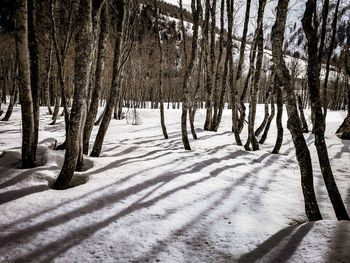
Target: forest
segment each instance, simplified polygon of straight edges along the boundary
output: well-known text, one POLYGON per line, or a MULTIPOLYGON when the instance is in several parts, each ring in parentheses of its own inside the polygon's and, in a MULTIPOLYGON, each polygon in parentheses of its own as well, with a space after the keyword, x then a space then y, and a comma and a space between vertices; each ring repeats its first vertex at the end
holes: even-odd
POLYGON ((343 0, 45 0, 0 0, 0 211, 0 262, 347 262, 350 257, 350 165, 350 4, 343 0))

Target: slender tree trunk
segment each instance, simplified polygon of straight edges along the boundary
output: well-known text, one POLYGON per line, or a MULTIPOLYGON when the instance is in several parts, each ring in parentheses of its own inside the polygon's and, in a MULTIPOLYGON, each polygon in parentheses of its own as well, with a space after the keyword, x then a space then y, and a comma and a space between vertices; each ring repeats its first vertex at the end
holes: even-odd
MULTIPOLYGON (((237 70, 234 83, 234 87, 233 101, 233 105, 237 99, 238 93, 238 85, 240 82, 242 76, 242 72, 245 52, 246 44, 246 40, 247 36, 250 13, 251 0, 247 0, 246 3, 245 19, 244 22, 243 33, 241 41, 239 61, 238 63, 237 70)), ((241 115, 238 120, 238 107, 232 107, 232 130, 235 134, 236 138, 236 142, 238 145, 242 145, 242 143, 238 144, 237 138, 240 142, 239 134, 243 128, 245 116, 245 109, 244 100, 250 76, 249 72, 248 74, 245 87, 240 98, 241 115)))
POLYGON ((304 198, 306 215, 310 221, 320 220, 322 219, 317 202, 314 190, 313 181, 313 174, 310 153, 303 135, 298 114, 294 92, 294 88, 291 84, 291 79, 290 74, 284 62, 282 51, 287 14, 287 11, 289 0, 279 0, 277 10, 276 20, 271 32, 272 48, 273 60, 275 73, 278 77, 279 85, 284 87, 283 91, 286 97, 286 105, 288 116, 288 121, 287 126, 291 133, 296 152, 296 156, 299 164, 301 175, 301 182, 304 198))
MULTIPOLYGON (((218 81, 220 78, 220 74, 222 71, 222 65, 221 67, 222 61, 223 51, 224 33, 224 29, 225 25, 224 22, 225 0, 221 0, 220 13, 220 31, 219 44, 218 42, 219 48, 219 52, 216 64, 216 67, 214 81, 214 95, 213 99, 214 107, 212 121, 210 130, 216 132, 218 128, 218 124, 221 120, 218 119, 219 101, 219 92, 221 95, 221 93, 218 87, 218 81)), ((222 84, 221 86, 221 90, 223 88, 222 84)))
POLYGON ((51 115, 53 114, 51 107, 50 92, 50 84, 52 65, 52 60, 53 46, 51 38, 50 40, 50 44, 49 49, 47 69, 46 81, 46 85, 44 89, 45 97, 45 102, 50 116, 51 115))
POLYGON ((336 4, 336 6, 332 23, 332 35, 327 58, 326 67, 326 71, 323 88, 323 101, 324 121, 325 126, 326 124, 326 120, 328 105, 328 82, 330 70, 330 64, 335 44, 336 35, 337 29, 337 22, 340 0, 338 0, 336 4))
POLYGON ((191 0, 192 13, 193 17, 193 33, 191 51, 191 56, 189 62, 186 66, 184 74, 183 83, 183 103, 182 108, 181 125, 182 139, 185 150, 191 150, 188 138, 187 131, 187 114, 189 106, 190 100, 190 93, 188 85, 188 80, 191 74, 196 56, 198 35, 199 19, 201 12, 201 5, 200 0, 191 0))
POLYGON ((17 82, 18 81, 14 80, 14 84, 13 91, 10 97, 10 102, 5 115, 4 118, 0 121, 9 121, 10 118, 13 112, 13 109, 18 99, 19 89, 18 91, 17 82))
POLYGON ((118 90, 120 89, 119 80, 119 69, 120 53, 120 49, 122 38, 123 25, 125 9, 124 11, 124 0, 119 0, 117 7, 119 15, 118 18, 116 30, 117 33, 116 38, 114 51, 113 70, 112 81, 110 91, 110 95, 106 105, 102 120, 97 134, 93 148, 90 156, 97 157, 100 155, 102 148, 103 141, 109 125, 112 115, 113 110, 117 99, 118 90))
POLYGON ((302 128, 303 132, 306 133, 308 132, 308 127, 305 117, 304 110, 302 102, 301 96, 297 95, 298 101, 298 105, 300 116, 302 128))
POLYGON ((101 96, 103 85, 103 76, 105 63, 106 53, 107 40, 108 36, 108 4, 104 4, 101 13, 100 35, 99 37, 98 50, 96 66, 95 79, 95 86, 93 89, 91 98, 90 105, 84 129, 83 149, 83 153, 87 155, 89 148, 89 143, 94 124, 97 115, 99 99, 101 98, 101 96))
POLYGON ((260 139, 259 143, 262 144, 266 141, 268 133, 268 132, 270 128, 271 123, 275 115, 275 110, 274 97, 272 93, 271 100, 271 104, 270 102, 271 108, 271 113, 268 120, 264 130, 264 132, 261 138, 260 139))
POLYGON ((159 84, 159 90, 160 110, 160 116, 161 124, 163 135, 165 139, 168 139, 168 136, 165 123, 164 116, 164 106, 163 99, 164 101, 163 88, 163 83, 162 79, 163 71, 163 51, 161 42, 159 29, 158 24, 158 19, 157 0, 154 0, 155 11, 156 25, 157 40, 159 51, 159 73, 158 78, 159 84))
POLYGON ((268 121, 269 117, 269 106, 268 108, 269 102, 268 104, 269 98, 269 91, 268 91, 265 98, 264 109, 264 118, 262 122, 258 128, 257 128, 255 132, 255 136, 259 136, 264 129, 268 121))
POLYGON ((320 95, 320 81, 319 77, 320 71, 320 61, 318 57, 318 43, 317 28, 314 28, 313 25, 317 19, 316 16, 316 0, 308 0, 302 22, 304 32, 308 41, 307 46, 308 44, 308 82, 310 93, 311 106, 315 115, 315 145, 317 150, 320 166, 327 190, 338 220, 350 220, 335 181, 330 164, 328 156, 327 148, 324 136, 325 129, 324 118, 322 111, 320 95))
POLYGON ((30 168, 35 166, 35 153, 34 149, 35 139, 34 113, 33 106, 33 102, 31 88, 30 58, 28 46, 28 6, 26 0, 17 0, 16 21, 15 35, 16 39, 16 46, 19 68, 19 93, 21 106, 22 120, 22 168, 30 168))
POLYGON ((40 92, 39 77, 40 73, 39 64, 39 54, 37 38, 36 33, 36 0, 28 0, 28 40, 29 44, 30 64, 31 89, 33 102, 34 132, 33 153, 35 159, 36 155, 38 140, 39 132, 40 97, 40 92))
POLYGON ((257 23, 257 27, 254 38, 253 43, 257 45, 257 51, 258 51, 255 68, 254 65, 254 56, 255 50, 251 51, 250 58, 250 67, 253 72, 253 78, 251 82, 251 99, 249 107, 248 128, 248 140, 244 146, 246 150, 250 150, 250 143, 254 151, 259 149, 259 145, 254 133, 254 128, 256 112, 256 103, 257 91, 260 79, 261 70, 262 66, 263 52, 263 16, 266 3, 266 0, 259 0, 259 6, 257 23))
POLYGON ((74 74, 74 94, 67 139, 65 157, 62 169, 58 177, 53 186, 54 189, 64 189, 68 188, 79 158, 82 154, 82 139, 86 115, 88 84, 91 69, 93 54, 92 13, 92 0, 80 0, 79 11, 77 15, 77 28, 75 52, 76 52, 74 74))
POLYGON ((277 134, 276 142, 274 148, 272 152, 274 154, 278 154, 282 145, 283 141, 283 127, 282 123, 283 107, 283 99, 282 95, 281 86, 277 85, 281 82, 280 81, 278 78, 279 77, 275 75, 275 82, 277 86, 276 85, 277 101, 277 114, 276 118, 277 134))

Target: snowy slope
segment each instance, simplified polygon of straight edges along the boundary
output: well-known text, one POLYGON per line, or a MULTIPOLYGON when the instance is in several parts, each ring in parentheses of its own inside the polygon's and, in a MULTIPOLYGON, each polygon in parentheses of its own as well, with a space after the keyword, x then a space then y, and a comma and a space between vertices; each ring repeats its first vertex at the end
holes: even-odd
MULTIPOLYGON (((50 118, 46 115, 46 109, 41 108, 39 156, 41 166, 31 169, 19 169, 21 132, 20 123, 20 110, 16 106, 13 118, 8 122, 0 122, 0 246, 0 262, 211 262, 276 262, 280 261, 299 262, 347 262, 350 256, 350 222, 336 222, 323 182, 315 152, 313 135, 305 134, 313 159, 316 192, 322 214, 327 221, 306 223, 300 183, 300 175, 289 133, 285 128, 284 141, 280 154, 271 154, 276 136, 275 122, 272 123, 271 132, 266 143, 259 151, 249 152, 233 144, 230 111, 225 111, 222 125, 217 133, 203 131, 204 111, 200 111, 196 118, 197 141, 191 140, 192 151, 183 150, 181 139, 180 120, 181 110, 165 110, 166 122, 170 138, 164 141, 159 123, 159 110, 140 110, 144 125, 138 126, 127 125, 125 120, 112 120, 103 145, 102 156, 98 158, 85 158, 87 171, 74 174, 72 188, 62 191, 51 190, 49 186, 59 173, 63 160, 64 152, 50 150, 55 140, 64 141, 63 117, 56 126, 49 126, 50 118)), ((345 112, 329 112, 326 136, 330 158, 339 188, 348 210, 350 209, 349 152, 350 143, 335 137, 334 132, 345 116, 345 112)), ((263 111, 259 104, 257 122, 261 121, 263 111)), ((245 130, 242 137, 246 141, 247 134, 245 130)))
MULTIPOLYGON (((302 57, 306 56, 305 48, 306 44, 306 39, 302 29, 301 20, 304 13, 306 0, 291 0, 289 4, 289 11, 287 21, 287 26, 285 36, 285 43, 284 47, 292 54, 296 54, 302 57)), ((350 4, 343 0, 340 5, 337 24, 338 28, 334 53, 338 58, 341 53, 341 51, 350 46, 350 26, 348 22, 350 18, 350 4)), ((271 36, 271 29, 275 21, 275 9, 277 5, 277 0, 272 0, 267 3, 264 14, 264 32, 265 46, 271 48, 270 38, 271 36)), ((236 11, 234 26, 234 34, 239 37, 242 35, 245 12, 245 1, 235 1, 236 11)), ((250 11, 250 20, 248 34, 248 39, 252 39, 254 31, 256 27, 256 19, 258 7, 258 1, 252 0, 252 3, 250 11)), ((335 1, 330 1, 330 8, 327 23, 327 35, 331 36, 331 28, 335 7, 335 1)), ((183 0, 184 6, 187 10, 191 11, 190 5, 191 1, 189 0, 183 0)), ((172 4, 178 6, 178 0, 164 0, 164 1, 172 4)), ((218 1, 217 22, 217 26, 219 26, 219 15, 220 1, 218 1)), ((319 9, 321 13, 321 6, 319 9)))

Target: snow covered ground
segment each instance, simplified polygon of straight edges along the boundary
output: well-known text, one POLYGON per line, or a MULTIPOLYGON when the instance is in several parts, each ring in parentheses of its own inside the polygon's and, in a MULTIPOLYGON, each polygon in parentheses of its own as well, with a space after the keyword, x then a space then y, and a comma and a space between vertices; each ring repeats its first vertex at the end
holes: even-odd
MULTIPOLYGON (((128 125, 125 120, 113 120, 106 136, 102 156, 98 158, 85 157, 85 171, 76 173, 70 189, 56 192, 49 187, 60 171, 64 156, 64 152, 51 150, 55 139, 62 142, 64 138, 63 116, 55 126, 49 126, 50 119, 45 108, 41 108, 39 159, 40 166, 33 169, 19 169, 21 136, 20 109, 16 107, 10 122, 0 122, 0 258, 0 262, 255 262, 350 262, 350 222, 337 222, 324 186, 315 152, 313 135, 305 134, 313 159, 316 194, 324 221, 306 223, 300 183, 300 176, 290 135, 286 128, 281 154, 275 155, 271 154, 276 135, 276 128, 273 122, 268 139, 258 152, 249 152, 235 145, 230 128, 231 111, 224 111, 223 123, 217 133, 203 131, 204 111, 197 113, 196 124, 199 140, 191 140, 192 151, 183 150, 181 139, 179 110, 165 110, 166 122, 170 139, 162 139, 158 110, 138 110, 143 119, 143 125, 137 126, 128 125)), ((350 180, 349 175, 350 143, 335 137, 334 132, 345 116, 345 112, 329 112, 326 137, 332 166, 342 196, 350 213, 350 180)), ((264 108, 259 105, 257 123, 261 123, 264 108)), ((246 139, 245 130, 241 138, 246 139)))

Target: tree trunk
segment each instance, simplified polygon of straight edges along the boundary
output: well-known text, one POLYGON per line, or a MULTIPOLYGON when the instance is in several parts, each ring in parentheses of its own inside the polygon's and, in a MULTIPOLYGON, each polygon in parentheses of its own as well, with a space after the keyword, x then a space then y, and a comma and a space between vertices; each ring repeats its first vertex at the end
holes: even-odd
POLYGON ((301 96, 297 95, 298 101, 298 105, 300 116, 301 121, 302 129, 304 133, 308 133, 308 126, 305 118, 304 109, 302 102, 301 96))
POLYGON ((255 136, 254 132, 254 128, 256 112, 256 103, 257 91, 260 79, 261 70, 262 66, 263 52, 263 16, 266 3, 266 0, 259 0, 259 6, 257 23, 257 27, 254 38, 253 43, 257 45, 257 51, 258 51, 255 68, 254 65, 254 56, 255 50, 252 50, 250 56, 250 67, 252 70, 253 77, 251 83, 251 99, 249 107, 248 128, 248 140, 244 146, 246 150, 250 150, 250 143, 254 151, 259 149, 259 145, 255 136))
POLYGON ((324 121, 325 126, 326 124, 326 120, 328 105, 328 83, 330 68, 330 64, 335 44, 336 35, 337 29, 337 23, 340 0, 338 0, 336 4, 336 6, 332 23, 332 35, 327 58, 326 67, 326 73, 324 81, 323 90, 323 101, 324 121))
MULTIPOLYGON (((10 96, 10 102, 5 115, 3 119, 0 121, 8 121, 10 118, 13 112, 13 109, 18 99, 19 89, 18 91, 17 81, 18 80, 14 79, 14 84, 12 94, 10 96)), ((17 72, 18 70, 18 66, 16 70, 17 72)))
POLYGON ((159 90, 160 110, 160 118, 163 135, 165 139, 168 139, 168 136, 165 123, 164 116, 164 106, 163 99, 164 101, 162 76, 163 74, 163 51, 161 42, 159 29, 158 24, 158 19, 157 0, 154 0, 155 12, 156 26, 157 40, 159 51, 159 73, 158 78, 159 84, 159 90))
POLYGON ((188 85, 188 80, 191 74, 196 56, 198 35, 199 19, 201 12, 201 5, 200 0, 191 0, 192 13, 193 17, 193 33, 191 51, 191 55, 190 60, 185 69, 183 81, 183 103, 182 108, 181 125, 182 139, 185 150, 191 150, 188 138, 187 131, 187 114, 189 106, 190 100, 190 93, 188 85))
POLYGON ((33 153, 35 159, 36 155, 38 140, 39 132, 40 97, 40 92, 39 77, 40 73, 39 64, 39 54, 37 38, 36 33, 36 0, 28 0, 28 40, 29 44, 30 64, 31 91, 33 102, 34 132, 33 153))
POLYGON ((280 80, 278 80, 278 76, 275 76, 276 89, 277 97, 277 114, 276 118, 277 134, 276 142, 274 148, 272 152, 274 154, 278 154, 282 145, 283 141, 283 127, 282 123, 283 107, 283 100, 282 93, 280 85, 279 87, 280 80))
POLYGON ((272 93, 271 100, 271 104, 270 102, 271 108, 271 113, 268 120, 264 130, 264 132, 261 138, 260 139, 259 143, 262 144, 266 141, 268 133, 268 132, 270 128, 271 123, 275 115, 275 107, 274 100, 274 96, 272 93))
POLYGON ((264 118, 262 122, 258 128, 257 128, 255 132, 255 136, 259 136, 264 129, 268 121, 269 117, 269 109, 268 105, 269 97, 269 91, 268 91, 265 98, 264 109, 264 118))
POLYGON ((82 138, 86 115, 86 103, 89 77, 91 69, 93 54, 92 14, 92 0, 80 0, 79 11, 77 15, 77 28, 75 52, 76 52, 74 71, 74 94, 69 126, 68 130, 65 157, 62 169, 57 179, 54 183, 53 188, 58 190, 68 188, 77 164, 78 159, 82 152, 82 138))
MULTIPOLYGON (((250 13, 251 0, 246 0, 246 8, 244 24, 242 39, 241 40, 240 53, 235 80, 233 83, 234 87, 233 88, 234 94, 231 95, 233 99, 233 105, 237 99, 238 93, 238 85, 240 82, 242 76, 242 72, 246 45, 246 40, 247 36, 250 13)), ((238 145, 242 145, 242 143, 237 143, 240 142, 239 134, 243 128, 245 116, 245 108, 244 101, 245 95, 247 88, 244 89, 240 98, 241 115, 239 119, 237 118, 238 114, 238 106, 232 108, 232 130, 236 137, 236 142, 238 145)), ((248 73, 246 82, 247 82, 246 88, 249 82, 250 74, 248 73)))
POLYGON ((112 115, 113 110, 117 99, 118 90, 120 89, 119 80, 119 69, 120 53, 120 49, 122 38, 123 25, 125 9, 124 11, 124 0, 119 0, 117 6, 118 14, 118 18, 116 30, 116 38, 114 51, 113 70, 112 81, 111 85, 109 98, 105 107, 103 117, 95 141, 92 151, 90 156, 97 157, 100 155, 102 148, 103 141, 109 125, 112 115))
POLYGON ((22 129, 23 133, 22 138, 22 168, 31 168, 35 166, 35 138, 34 115, 32 94, 31 90, 30 67, 30 61, 28 45, 28 8, 26 0, 17 0, 16 21, 15 38, 16 36, 16 46, 19 68, 19 92, 22 117, 22 129))
POLYGON ((334 179, 328 156, 327 148, 324 136, 325 129, 324 118, 322 111, 320 95, 320 61, 318 57, 318 43, 317 28, 312 27, 316 19, 316 0, 308 0, 302 21, 303 29, 307 38, 308 54, 308 65, 307 69, 308 75, 308 82, 310 94, 311 107, 315 115, 315 145, 317 150, 320 166, 327 190, 338 220, 350 220, 334 179))
POLYGON ((273 60, 275 73, 278 77, 279 82, 278 86, 284 86, 283 91, 286 97, 286 105, 288 116, 288 121, 287 126, 291 133, 301 174, 301 182, 304 198, 306 215, 310 221, 320 220, 322 219, 317 202, 314 190, 313 181, 313 174, 310 153, 303 135, 297 109, 293 86, 291 84, 291 79, 290 74, 285 64, 282 51, 287 14, 287 11, 289 0, 279 0, 277 10, 276 20, 271 32, 272 48, 273 60))
POLYGON ((52 65, 52 60, 53 46, 52 41, 50 38, 50 43, 48 55, 48 61, 46 79, 46 85, 44 89, 45 98, 45 102, 48 110, 49 115, 52 115, 53 113, 51 108, 50 93, 50 84, 52 65))
POLYGON ((101 96, 103 85, 103 76, 105 63, 106 53, 107 40, 108 36, 108 4, 104 4, 101 13, 100 33, 99 38, 97 60, 96 64, 95 81, 95 86, 93 89, 91 98, 90 105, 84 129, 83 149, 83 153, 87 155, 89 148, 89 143, 95 120, 97 115, 98 109, 99 100, 101 96))
MULTIPOLYGON (((220 74, 222 71, 222 65, 221 67, 223 52, 224 32, 225 26, 224 22, 225 0, 221 0, 220 13, 220 31, 219 44, 218 42, 219 48, 219 52, 216 64, 216 67, 214 81, 214 95, 213 100, 214 104, 212 121, 210 130, 216 132, 218 128, 219 122, 222 121, 218 119, 219 103, 219 93, 221 94, 217 84, 219 79, 220 79, 220 74)), ((221 89, 223 89, 223 87, 221 84, 221 89)), ((232 33, 229 37, 231 38, 232 33)), ((224 76, 221 77, 224 78, 224 76)))

